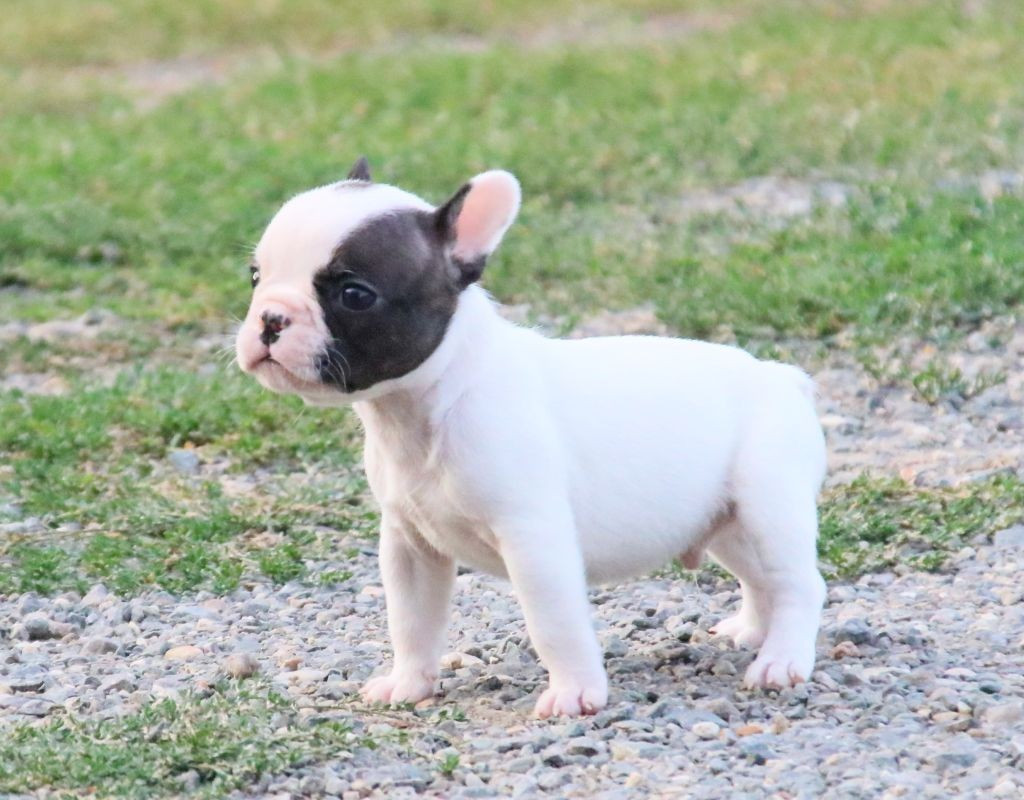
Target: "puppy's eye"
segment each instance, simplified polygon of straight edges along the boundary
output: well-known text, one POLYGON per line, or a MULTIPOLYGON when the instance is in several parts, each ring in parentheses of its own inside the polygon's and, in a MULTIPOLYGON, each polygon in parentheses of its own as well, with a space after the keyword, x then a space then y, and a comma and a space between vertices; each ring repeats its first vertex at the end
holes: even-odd
POLYGON ((254 289, 258 285, 260 277, 260 270, 255 266, 250 266, 251 280, 251 284, 254 289))
POLYGON ((346 309, 352 311, 365 311, 371 308, 377 302, 377 294, 372 290, 362 284, 349 281, 343 284, 341 288, 340 298, 342 306, 346 309))

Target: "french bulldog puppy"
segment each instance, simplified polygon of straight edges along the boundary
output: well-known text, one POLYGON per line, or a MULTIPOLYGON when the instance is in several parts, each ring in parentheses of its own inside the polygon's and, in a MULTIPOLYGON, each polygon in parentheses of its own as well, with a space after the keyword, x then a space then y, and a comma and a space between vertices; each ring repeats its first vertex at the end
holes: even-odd
POLYGON ((519 182, 506 171, 489 171, 472 178, 438 208, 398 188, 373 182, 362 158, 345 180, 294 196, 273 217, 254 252, 251 306, 236 339, 239 366, 272 391, 297 394, 312 405, 352 405, 365 427, 365 466, 370 486, 381 507, 380 562, 395 661, 389 674, 371 679, 362 690, 365 700, 387 703, 415 702, 434 694, 457 563, 509 578, 521 603, 530 638, 550 677, 535 706, 538 716, 592 714, 607 703, 607 680, 587 601, 587 585, 619 581, 651 571, 678 556, 694 567, 706 552, 738 578, 743 593, 739 611, 712 630, 759 651, 744 679, 752 687, 786 687, 809 678, 825 587, 816 565, 817 496, 824 473, 825 450, 809 377, 794 367, 759 360, 736 348, 687 340, 634 336, 555 341, 504 320, 477 281, 521 205, 519 182))

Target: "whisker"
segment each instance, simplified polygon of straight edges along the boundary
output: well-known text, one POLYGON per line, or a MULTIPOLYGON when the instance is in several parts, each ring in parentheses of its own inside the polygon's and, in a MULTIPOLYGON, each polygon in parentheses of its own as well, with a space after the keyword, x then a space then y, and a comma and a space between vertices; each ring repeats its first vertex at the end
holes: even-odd
POLYGON ((340 383, 344 391, 345 383, 345 376, 339 364, 333 363, 329 363, 327 375, 333 383, 340 383))
POLYGON ((347 382, 346 367, 351 372, 351 368, 343 354, 333 345, 329 345, 326 351, 328 371, 328 376, 340 383, 342 390, 347 392, 347 382))
POLYGON ((224 343, 213 352, 213 356, 215 360, 221 363, 225 370, 229 369, 235 358, 235 352, 237 336, 245 321, 230 313, 228 315, 230 323, 229 329, 221 333, 213 335, 224 343))
POLYGON ((343 354, 336 350, 335 351, 340 361, 338 366, 340 375, 342 387, 344 391, 348 391, 346 370, 351 374, 351 366, 343 354))
POLYGON ((226 369, 231 367, 235 359, 235 355, 233 351, 225 351, 215 355, 215 361, 226 369))

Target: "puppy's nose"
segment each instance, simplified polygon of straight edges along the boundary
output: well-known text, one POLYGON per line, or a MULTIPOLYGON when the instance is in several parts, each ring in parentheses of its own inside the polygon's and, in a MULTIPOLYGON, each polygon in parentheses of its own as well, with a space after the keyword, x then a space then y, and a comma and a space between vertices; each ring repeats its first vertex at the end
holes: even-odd
POLYGON ((291 324, 291 319, 281 314, 267 310, 262 313, 260 318, 264 326, 260 336, 261 341, 266 345, 269 346, 278 340, 281 332, 291 324))

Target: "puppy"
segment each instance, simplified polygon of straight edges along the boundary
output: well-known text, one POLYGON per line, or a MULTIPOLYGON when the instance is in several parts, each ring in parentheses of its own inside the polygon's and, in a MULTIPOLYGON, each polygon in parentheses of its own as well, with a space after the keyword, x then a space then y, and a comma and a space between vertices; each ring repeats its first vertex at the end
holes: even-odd
POLYGON ((607 680, 589 611, 586 587, 648 573, 676 556, 695 566, 706 551, 740 580, 741 608, 713 630, 760 651, 744 676, 752 687, 785 687, 807 679, 811 671, 825 587, 816 565, 817 495, 824 474, 825 450, 809 377, 794 367, 758 360, 739 349, 696 341, 636 336, 554 341, 503 320, 477 281, 520 207, 520 184, 506 171, 476 175, 438 208, 399 188, 372 182, 365 159, 358 161, 346 180, 292 197, 271 220, 254 253, 251 306, 236 339, 238 365, 272 391, 298 394, 311 405, 353 405, 365 428, 365 468, 381 511, 380 561, 395 661, 391 673, 370 680, 361 691, 367 700, 385 703, 415 702, 434 694, 457 563, 510 579, 522 605, 531 640, 550 677, 535 706, 538 716, 592 714, 607 702, 607 680))

